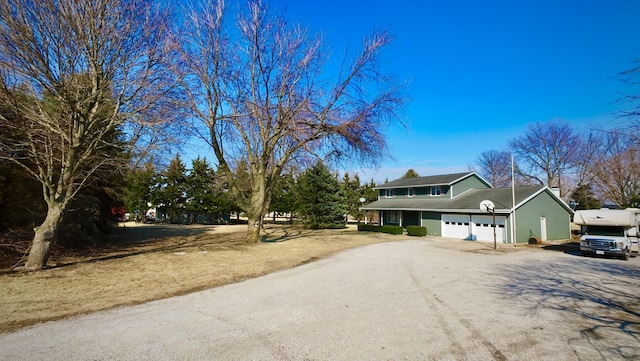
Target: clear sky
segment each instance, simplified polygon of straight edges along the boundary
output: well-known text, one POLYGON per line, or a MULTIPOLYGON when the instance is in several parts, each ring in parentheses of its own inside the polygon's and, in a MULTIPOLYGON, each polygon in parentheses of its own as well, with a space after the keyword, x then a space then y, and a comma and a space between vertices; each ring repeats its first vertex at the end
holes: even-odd
MULTIPOLYGON (((484 150, 505 149, 509 140, 524 133, 528 124, 560 118, 583 130, 591 126, 619 124, 621 120, 615 113, 623 108, 618 101, 621 93, 631 91, 618 77, 618 73, 634 67, 633 60, 640 60, 640 0, 521 0, 515 1, 369 0, 335 0, 309 1, 277 0, 271 4, 285 9, 286 18, 322 32, 337 57, 342 55, 345 48, 357 49, 365 35, 377 28, 388 29, 396 39, 383 55, 385 69, 410 82, 409 95, 411 99, 405 114, 409 129, 388 132, 388 140, 391 156, 376 170, 356 169, 363 181, 373 179, 377 182, 396 179, 412 168, 422 175, 466 171, 484 150)), ((640 85, 634 92, 640 93, 640 85)))
MULTIPOLYGON (((351 169, 350 173, 358 173, 362 181, 373 179, 378 183, 399 178, 411 167, 422 176, 467 171, 483 151, 507 149, 508 141, 523 134, 529 124, 560 118, 572 125, 577 131, 622 124, 618 113, 626 106, 619 101, 622 93, 640 94, 640 85, 633 88, 621 81, 619 73, 639 65, 640 57, 640 0, 320 0, 264 0, 284 12, 286 18, 323 34, 335 57, 341 60, 346 49, 358 50, 365 36, 375 29, 386 29, 396 38, 382 55, 384 70, 410 82, 408 93, 410 99, 403 121, 408 125, 408 129, 393 129, 386 135, 392 159, 384 159, 379 169, 351 169)), ((199 147, 196 152, 212 160, 211 152, 199 147)))

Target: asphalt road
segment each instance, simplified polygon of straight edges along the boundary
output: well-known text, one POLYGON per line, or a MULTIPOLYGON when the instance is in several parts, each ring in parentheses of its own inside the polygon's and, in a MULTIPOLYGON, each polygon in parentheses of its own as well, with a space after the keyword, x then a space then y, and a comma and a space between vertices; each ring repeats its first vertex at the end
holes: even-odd
POLYGON ((585 258, 569 253, 528 248, 502 253, 481 246, 472 252, 465 243, 453 250, 444 240, 422 239, 367 246, 288 270, 230 285, 174 298, 33 326, 14 333, 0 335, 0 360, 410 360, 593 360, 640 359, 640 256, 627 262, 613 259, 585 258))

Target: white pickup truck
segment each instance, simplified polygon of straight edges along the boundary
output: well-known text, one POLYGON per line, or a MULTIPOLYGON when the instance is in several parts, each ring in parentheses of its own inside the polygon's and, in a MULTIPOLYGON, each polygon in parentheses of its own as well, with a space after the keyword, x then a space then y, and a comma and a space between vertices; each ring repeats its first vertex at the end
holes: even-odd
POLYGON ((581 226, 581 231, 582 235, 580 245, 580 250, 582 255, 602 255, 615 256, 627 260, 631 256, 636 256, 639 251, 638 239, 640 222, 640 209, 636 208, 630 208, 622 210, 615 210, 603 208, 595 210, 580 210, 575 212, 574 217, 574 223, 581 226))

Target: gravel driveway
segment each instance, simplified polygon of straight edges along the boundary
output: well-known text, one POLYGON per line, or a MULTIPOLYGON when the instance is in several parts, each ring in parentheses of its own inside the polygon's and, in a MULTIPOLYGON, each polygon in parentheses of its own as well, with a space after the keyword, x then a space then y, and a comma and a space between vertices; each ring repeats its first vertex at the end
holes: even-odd
POLYGON ((573 254, 525 247, 509 252, 495 252, 489 247, 468 242, 427 238, 366 246, 292 269, 230 285, 174 298, 33 326, 14 333, 0 335, 0 360, 492 360, 595 360, 640 359, 640 257, 626 262, 614 259, 584 258, 573 254))

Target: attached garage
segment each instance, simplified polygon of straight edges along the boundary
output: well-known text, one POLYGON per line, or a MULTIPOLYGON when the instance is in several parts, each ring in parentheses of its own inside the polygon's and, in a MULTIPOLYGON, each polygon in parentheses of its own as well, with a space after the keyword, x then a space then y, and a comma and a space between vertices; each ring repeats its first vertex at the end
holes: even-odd
MULTIPOLYGON (((471 215, 449 214, 442 214, 442 237, 484 241, 493 241, 493 217, 484 215, 471 215)), ((496 216, 495 220, 496 224, 496 240, 499 242, 506 242, 506 237, 505 226, 506 216, 496 216)))

